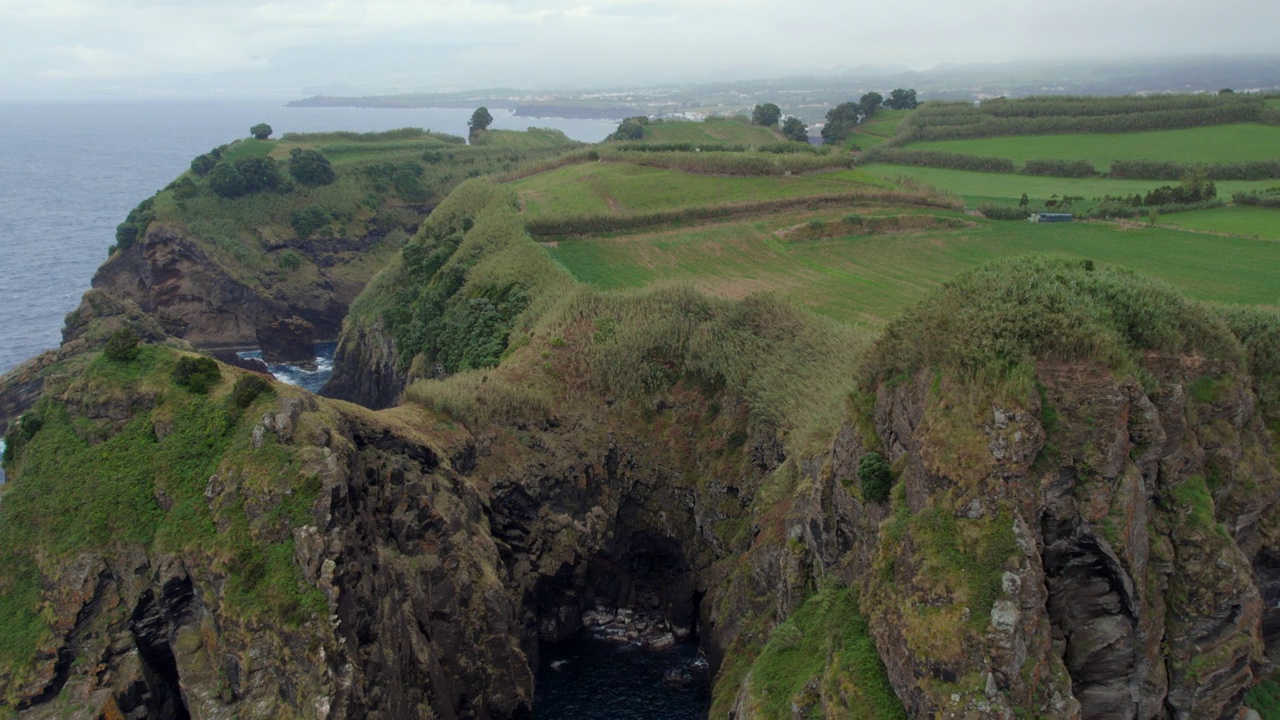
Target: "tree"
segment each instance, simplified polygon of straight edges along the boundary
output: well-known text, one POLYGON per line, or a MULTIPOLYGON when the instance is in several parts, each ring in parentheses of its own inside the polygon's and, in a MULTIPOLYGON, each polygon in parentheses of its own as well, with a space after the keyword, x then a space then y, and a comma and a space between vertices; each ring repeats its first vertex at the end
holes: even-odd
POLYGON ((1024 192, 1021 196, 1019 203, 1019 207, 1024 208, 1029 205, 1029 199, 1028 194, 1024 192))
POLYGON ((298 181, 304 184, 314 186, 331 184, 335 178, 335 174, 330 163, 324 155, 318 151, 309 149, 293 148, 289 161, 289 173, 298 181))
POLYGON ((918 105, 915 89, 908 89, 898 88, 891 91, 890 96, 884 103, 887 107, 897 110, 915 109, 918 105))
POLYGON ((824 144, 837 144, 844 141, 850 131, 857 123, 860 112, 860 104, 853 102, 846 102, 838 105, 829 110, 826 115, 826 121, 821 131, 824 144))
POLYGON ((493 121, 493 117, 485 106, 481 106, 474 111, 468 122, 468 126, 470 130, 470 134, 473 135, 488 128, 493 121))
POLYGON ((632 140, 640 140, 644 138, 645 127, 648 123, 648 118, 644 116, 639 116, 624 119, 619 125, 615 132, 609 135, 606 139, 611 140, 623 141, 632 140))
POLYGON ((883 102, 883 96, 877 92, 872 91, 865 94, 861 97, 858 104, 861 112, 862 120, 871 117, 883 102))
POLYGON ((752 123, 758 125, 769 127, 777 125, 781 116, 781 110, 778 105, 772 103, 756 104, 752 114, 752 123))
POLYGON ((793 116, 788 116, 782 124, 782 133, 788 140, 807 143, 809 140, 808 129, 805 123, 798 118, 793 116))
POLYGON ((250 127, 250 132, 253 137, 258 140, 267 140, 273 132, 273 131, 270 125, 265 123, 259 123, 250 127))

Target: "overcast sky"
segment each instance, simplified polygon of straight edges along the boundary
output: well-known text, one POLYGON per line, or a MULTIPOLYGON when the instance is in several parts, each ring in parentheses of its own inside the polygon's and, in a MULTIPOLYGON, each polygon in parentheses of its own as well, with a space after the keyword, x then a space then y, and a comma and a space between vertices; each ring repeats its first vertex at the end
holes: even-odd
POLYGON ((308 0, 0 0, 0 98, 135 95, 299 95, 342 86, 361 93, 511 87, 572 88, 607 85, 773 77, 862 65, 903 65, 924 70, 939 63, 1205 54, 1275 54, 1280 5, 1276 0, 1070 0, 899 0, 786 2, 782 0, 308 0))

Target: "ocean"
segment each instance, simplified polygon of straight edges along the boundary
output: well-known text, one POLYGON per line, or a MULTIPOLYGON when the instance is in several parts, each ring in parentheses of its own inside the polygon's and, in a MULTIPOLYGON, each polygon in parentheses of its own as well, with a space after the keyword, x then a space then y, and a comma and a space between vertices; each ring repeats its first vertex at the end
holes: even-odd
MULTIPOLYGON (((243 100, 0 103, 0 374, 60 342, 64 315, 75 308, 114 240, 115 228, 132 208, 177 177, 196 155, 248 134, 248 127, 261 121, 270 124, 278 137, 281 133, 330 130, 379 131, 403 127, 419 127, 465 136, 471 109, 433 109, 286 108, 287 97, 243 100)), ((577 140, 598 142, 617 127, 613 121, 518 118, 492 107, 495 128, 555 127, 577 140)))

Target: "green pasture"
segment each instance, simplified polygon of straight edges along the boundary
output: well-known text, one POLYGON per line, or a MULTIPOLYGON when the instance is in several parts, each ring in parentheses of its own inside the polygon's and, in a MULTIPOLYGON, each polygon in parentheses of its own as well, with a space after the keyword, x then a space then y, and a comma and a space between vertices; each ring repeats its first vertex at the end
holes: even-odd
POLYGON ((867 187, 891 187, 892 183, 876 175, 857 169, 822 172, 791 176, 730 177, 690 173, 617 162, 593 162, 564 167, 513 182, 509 185, 517 192, 527 216, 533 218, 638 213, 711 205, 775 199, 849 191, 867 187))
POLYGON ((531 127, 525 131, 499 130, 485 130, 473 143, 480 146, 528 150, 549 149, 572 146, 579 144, 567 138, 561 131, 531 127))
MULTIPOLYGON (((957 273, 994 259, 1037 253, 1064 255, 1127 267, 1169 282, 1192 298, 1229 303, 1280 306, 1280 242, 1184 232, 1170 227, 1092 222, 1046 225, 973 219, 972 226, 960 229, 878 233, 816 240, 790 240, 784 231, 816 219, 839 221, 842 211, 831 210, 819 213, 775 215, 749 220, 608 237, 564 238, 545 244, 548 253, 580 280, 605 290, 633 288, 674 281, 688 281, 707 293, 738 298, 758 291, 773 291, 835 319, 878 328, 957 273)), ((862 211, 869 219, 874 212, 893 213, 887 210, 862 211)))
POLYGON ((1162 216, 1158 222, 1183 228, 1274 240, 1280 240, 1280 209, 1261 207, 1239 206, 1174 214, 1162 216))
POLYGON ((1106 171, 1113 160, 1148 159, 1181 162, 1227 163, 1280 158, 1280 126, 1244 123, 1173 130, 1132 133, 1034 135, 910 143, 904 147, 1007 158, 1020 165, 1031 159, 1088 160, 1098 171, 1106 171))
MULTIPOLYGON (((1097 196, 1143 194, 1155 188, 1172 182, 1149 180, 1127 180, 1104 178, 1064 178, 979 172, 923 167, 871 164, 860 167, 868 172, 889 179, 906 176, 957 194, 969 205, 975 207, 984 201, 1002 204, 1016 203, 1024 192, 1035 204, 1056 195, 1060 196, 1067 194, 1084 197, 1090 201, 1097 196)), ((1275 180, 1257 181, 1219 181, 1215 183, 1220 198, 1228 200, 1233 193, 1266 189, 1277 184, 1275 180)))
POLYGON ((762 145, 782 141, 781 135, 770 129, 723 118, 711 118, 701 122, 667 121, 646 126, 644 140, 648 142, 669 143, 697 143, 743 145, 762 145))

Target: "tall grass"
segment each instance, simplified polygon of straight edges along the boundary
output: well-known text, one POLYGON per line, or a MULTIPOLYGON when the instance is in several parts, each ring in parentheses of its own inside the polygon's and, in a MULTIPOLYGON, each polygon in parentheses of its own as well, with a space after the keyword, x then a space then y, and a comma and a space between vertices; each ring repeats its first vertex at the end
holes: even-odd
POLYGON ((1032 256, 994 262, 960 275, 888 327, 873 349, 864 371, 864 382, 885 381, 926 367, 954 371, 957 375, 997 383, 1026 374, 1035 358, 1089 359, 1119 367, 1134 367, 1140 351, 1193 352, 1243 363, 1242 348, 1222 319, 1202 305, 1189 300, 1168 285, 1123 269, 1093 268, 1090 262, 1032 256))

